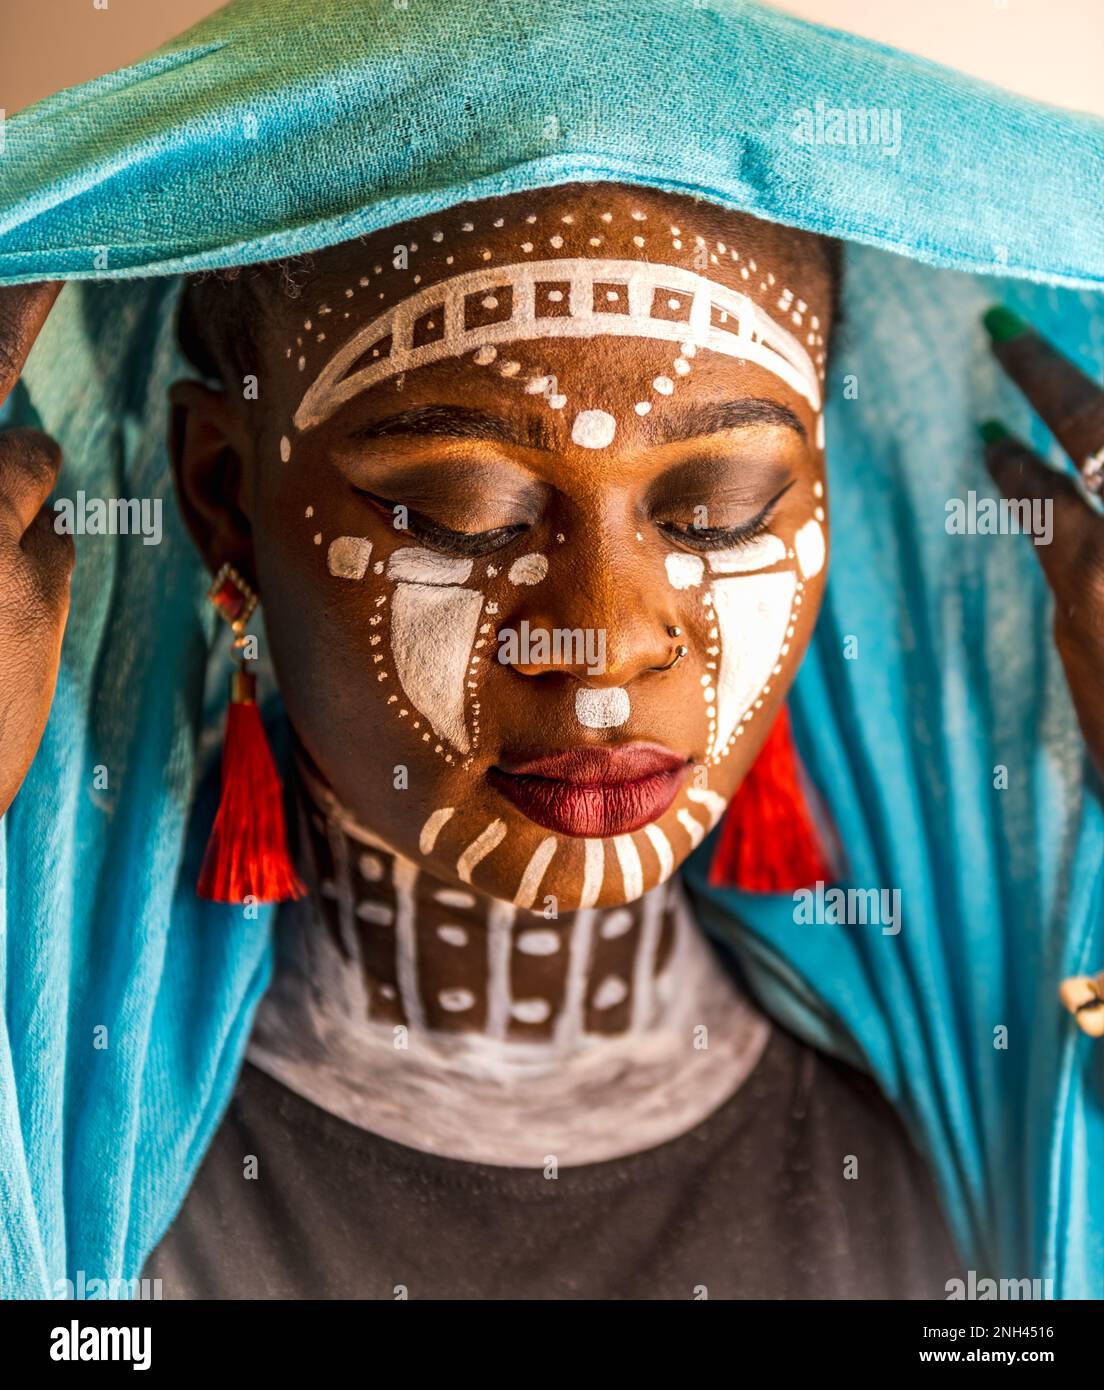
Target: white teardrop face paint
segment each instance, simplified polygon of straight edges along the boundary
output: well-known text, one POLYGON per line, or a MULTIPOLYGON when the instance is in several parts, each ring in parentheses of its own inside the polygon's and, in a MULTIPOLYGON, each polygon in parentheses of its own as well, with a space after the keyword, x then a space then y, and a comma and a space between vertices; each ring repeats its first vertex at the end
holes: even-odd
POLYGON ((579 687, 576 691, 575 700, 576 715, 580 724, 585 728, 600 729, 620 727, 628 720, 630 713, 630 700, 628 691, 620 687, 606 688, 579 687))
POLYGON ((391 602, 391 642, 398 678, 412 706, 427 718, 434 732, 454 745, 463 754, 470 749, 470 740, 464 721, 465 677, 484 601, 480 592, 462 587, 436 584, 398 583, 391 602))
POLYGON ((786 640, 797 582, 793 570, 721 580, 714 584, 712 594, 721 648, 717 688, 717 710, 713 749, 715 756, 722 756, 741 721, 768 683, 786 640))

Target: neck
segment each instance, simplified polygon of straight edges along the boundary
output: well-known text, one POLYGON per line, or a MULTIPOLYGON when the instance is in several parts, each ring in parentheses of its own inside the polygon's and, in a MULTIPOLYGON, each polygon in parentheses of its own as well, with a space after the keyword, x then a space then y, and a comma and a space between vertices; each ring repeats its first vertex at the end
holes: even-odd
POLYGON ((262 1006, 251 1046, 251 1059, 286 1085, 356 1125, 412 1147, 464 1160, 540 1167, 551 1153, 567 1164, 592 1162, 642 1150, 685 1132, 733 1094, 760 1056, 769 1030, 696 928, 676 878, 624 909, 583 910, 552 919, 444 884, 357 824, 304 768, 300 770, 300 828, 311 848, 313 897, 289 914, 277 980, 262 1006))
POLYGON ((602 913, 587 909, 551 917, 448 884, 417 867, 358 824, 306 773, 302 781, 318 911, 337 948, 362 979, 362 1016, 379 1023, 439 1034, 469 1034, 509 1043, 552 1046, 560 1054, 590 1037, 608 1037, 647 1030, 659 1017, 682 963, 675 950, 674 895, 666 884, 623 908, 602 913))

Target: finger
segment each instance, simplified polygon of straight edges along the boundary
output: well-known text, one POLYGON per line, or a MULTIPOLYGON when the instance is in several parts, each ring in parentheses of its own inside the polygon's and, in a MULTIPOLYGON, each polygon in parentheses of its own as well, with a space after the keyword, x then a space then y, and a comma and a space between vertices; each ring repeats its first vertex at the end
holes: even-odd
POLYGON ((61 281, 47 281, 0 287, 0 406, 4 403, 21 374, 28 355, 63 285, 61 281))
POLYGON ((15 540, 20 539, 39 513, 56 484, 61 463, 61 450, 55 440, 40 431, 20 428, 0 433, 0 532, 15 540))
POLYGON ((997 306, 988 311, 983 320, 997 358, 1057 438, 1082 475, 1087 488, 1096 494, 1104 490, 1104 390, 1038 333, 1004 306, 997 306))
POLYGON ((52 609, 64 616, 68 608, 70 582, 76 559, 76 548, 73 536, 66 531, 59 532, 56 525, 57 516, 52 507, 43 507, 27 529, 21 543, 21 548, 31 563, 39 589, 52 609))
POLYGON ((1066 604, 1074 595, 1083 595, 1092 573, 1104 567, 1104 522, 1083 499, 1072 477, 1057 472, 999 422, 991 420, 982 426, 986 464, 1003 497, 1013 504, 1017 528, 1031 534, 1045 576, 1061 603, 1066 604))

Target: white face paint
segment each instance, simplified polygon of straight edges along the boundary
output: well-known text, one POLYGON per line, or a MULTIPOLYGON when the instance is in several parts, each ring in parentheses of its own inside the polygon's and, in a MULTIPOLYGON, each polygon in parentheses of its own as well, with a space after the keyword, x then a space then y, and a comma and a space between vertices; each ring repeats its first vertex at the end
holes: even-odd
POLYGON ((683 552, 672 552, 665 557, 665 567, 669 581, 675 589, 682 590, 700 585, 704 571, 704 563, 701 557, 683 552))
POLYGON ((607 688, 578 687, 576 691, 575 702, 577 719, 583 727, 596 729, 619 727, 628 720, 630 713, 630 699, 627 691, 621 687, 607 688))
POLYGON ((571 439, 578 446, 590 449, 606 448, 613 440, 616 430, 616 420, 610 413, 600 410, 584 410, 576 416, 572 426, 571 439))
MULTIPOLYGON (((704 348, 763 367, 780 378, 819 412, 820 390, 817 371, 804 345, 745 295, 686 268, 645 261, 567 258, 480 268, 422 289, 390 308, 357 332, 331 357, 303 397, 293 421, 301 432, 324 422, 347 401, 382 380, 471 351, 489 366, 495 344, 557 338, 588 339, 599 335, 640 337, 681 343, 682 372, 693 349, 704 348), (494 322, 468 322, 467 306, 478 298, 481 302, 505 284, 511 289, 509 314, 494 322), (444 326, 439 338, 414 346, 415 325, 430 314, 444 326), (568 313, 547 311, 551 285, 568 281, 568 313), (607 311, 597 308, 596 284, 618 288, 618 302, 607 311), (679 317, 653 317, 658 295, 679 317), (365 366, 356 365, 371 352, 379 355, 365 366)), ((607 418, 583 425, 584 438, 601 437, 612 419, 603 412, 581 412, 607 418)), ((658 394, 671 394, 675 382, 665 374, 652 381, 658 394)))
POLYGON ((824 534, 819 522, 814 519, 804 523, 797 533, 795 539, 795 549, 799 566, 803 577, 807 579, 815 577, 823 567, 826 553, 824 534))
POLYGON ((469 579, 473 568, 473 560, 450 557, 424 548, 410 547, 397 550, 391 556, 387 566, 387 577, 392 580, 434 585, 462 584, 469 579))
POLYGON ((713 757, 722 756, 742 719, 768 683, 786 640, 797 582, 792 570, 720 580, 713 585, 712 597, 721 649, 716 702, 716 727, 713 740, 713 757))
POLYGON ((464 719, 465 674, 476 638, 484 596, 475 590, 439 583, 401 583, 396 584, 391 604, 391 643, 398 679, 411 704, 427 719, 437 736, 448 741, 464 754, 471 746, 464 719))
POLYGON ((547 557, 539 553, 532 553, 521 557, 514 562, 508 572, 508 580, 515 585, 534 585, 542 581, 546 577, 548 570, 548 564, 547 557))
POLYGON ((332 541, 327 551, 327 564, 330 574, 338 578, 353 580, 361 580, 367 570, 372 549, 372 542, 363 537, 341 536, 332 541))
MULTIPOLYGON (((637 415, 649 414, 691 371, 700 348, 766 368, 806 400, 816 414, 817 441, 824 441, 818 370, 801 340, 822 343, 802 322, 807 305, 783 288, 777 308, 802 331, 798 337, 745 295, 692 270, 655 261, 565 257, 495 266, 489 264, 418 290, 357 331, 330 358, 300 401, 293 423, 308 431, 375 383, 448 358, 464 356, 560 410, 568 400, 544 365, 530 376, 505 346, 534 340, 629 336, 677 344, 660 373, 638 387, 637 415)), ((476 690, 484 594, 466 588, 474 563, 414 546, 395 551, 385 569, 396 586, 391 603, 391 638, 397 676, 408 701, 440 738, 465 755, 479 743, 479 703, 473 696, 469 723, 465 711, 466 690, 476 690)), ((722 757, 748 710, 763 692, 792 627, 795 576, 757 575, 787 558, 780 538, 766 534, 747 546, 701 556, 677 553, 665 557, 666 576, 676 591, 700 587, 707 568, 714 577, 756 574, 745 593, 716 580, 704 601, 714 604, 715 642, 703 679, 710 720, 710 755, 722 757)), ((630 718, 627 690, 576 690, 576 716, 584 728, 617 728, 630 718)), ((606 449, 617 435, 617 421, 607 410, 578 409, 571 424, 571 440, 582 449, 606 449)), ((371 543, 344 536, 330 544, 330 573, 359 580, 368 568, 371 543)), ((800 529, 791 554, 805 578, 820 572, 826 556, 823 531, 813 520, 800 529)), ((532 553, 513 562, 507 576, 514 585, 538 584, 548 575, 547 557, 532 553)), ((596 857, 588 852, 583 899, 602 882, 601 846, 596 857)), ((665 846, 654 838, 650 844, 664 869, 665 846)), ((718 254, 740 260, 735 249, 716 242, 718 254)), ((651 233, 634 241, 655 255, 651 233)), ((290 458, 290 440, 280 439, 281 458, 290 458)), ((745 281, 756 267, 750 259, 740 272, 745 281)))
POLYGON ((779 537, 769 533, 760 536, 747 544, 723 551, 709 552, 706 557, 710 568, 714 573, 727 574, 758 571, 772 566, 786 559, 786 547, 779 537))

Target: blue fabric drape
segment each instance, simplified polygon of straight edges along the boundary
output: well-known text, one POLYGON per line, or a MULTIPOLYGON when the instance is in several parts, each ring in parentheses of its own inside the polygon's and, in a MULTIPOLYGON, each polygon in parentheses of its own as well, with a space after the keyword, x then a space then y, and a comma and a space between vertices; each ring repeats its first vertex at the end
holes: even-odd
POLYGON ((1002 297, 1095 373, 1104 361, 1104 122, 1046 108, 901 53, 734 0, 537 1, 239 0, 142 63, 44 101, 6 122, 0 166, 0 282, 70 278, 3 417, 49 429, 66 449, 61 493, 164 498, 164 541, 82 536, 58 693, 40 754, 0 834, 0 1287, 7 1296, 50 1296, 63 1278, 132 1278, 176 1212, 229 1096, 270 963, 270 918, 199 903, 191 892, 206 821, 194 791, 209 756, 220 664, 202 603, 204 581, 173 505, 164 444, 167 385, 183 371, 171 333, 180 272, 307 251, 475 197, 574 180, 618 180, 662 187, 847 240, 846 319, 832 363, 827 420, 834 553, 826 606, 791 702, 799 744, 846 845, 850 885, 900 891, 902 930, 795 923, 793 901, 708 890, 702 848, 686 870, 708 929, 740 953, 772 1009, 806 1036, 871 1068, 931 1158, 951 1221, 981 1274, 1052 1279, 1060 1297, 1104 1293, 1104 1196, 1089 1175, 1104 1162, 1100 1050, 1080 1034, 1055 1000, 1061 976, 1103 966, 1101 787, 1090 773, 1050 635, 1048 595, 1026 538, 947 535, 946 499, 991 493, 973 423, 995 413, 1059 458, 988 358, 977 316, 1002 297), (897 143, 817 143, 836 111, 879 110, 899 120, 897 143))

